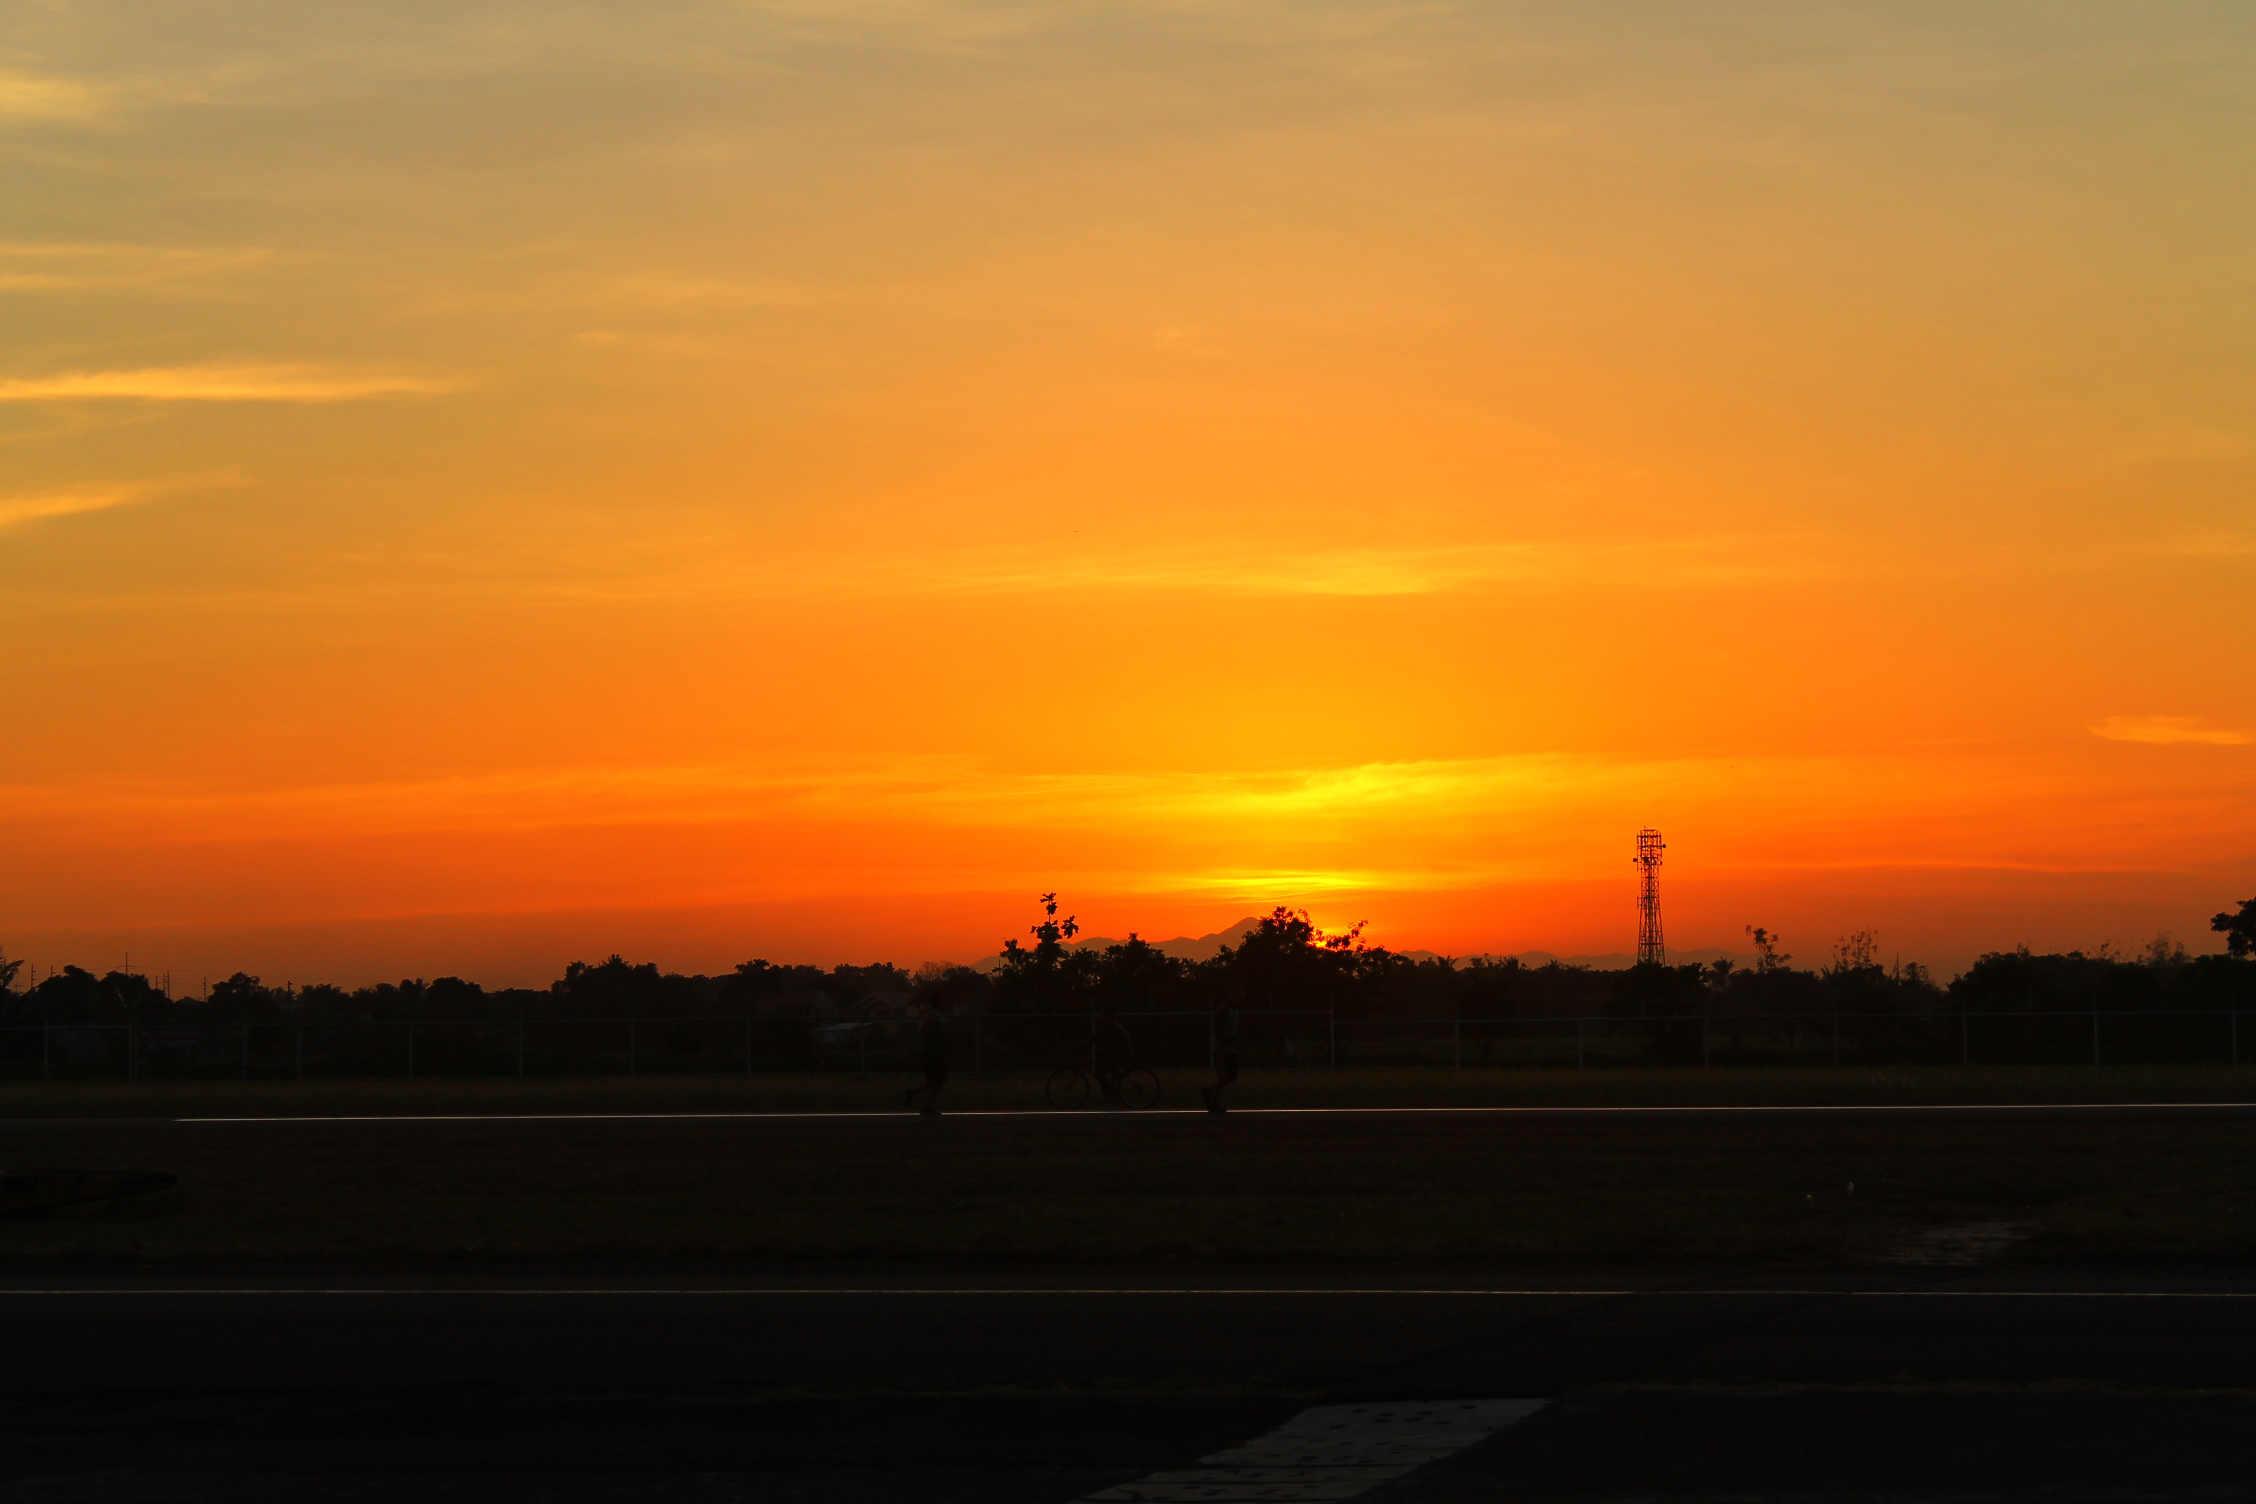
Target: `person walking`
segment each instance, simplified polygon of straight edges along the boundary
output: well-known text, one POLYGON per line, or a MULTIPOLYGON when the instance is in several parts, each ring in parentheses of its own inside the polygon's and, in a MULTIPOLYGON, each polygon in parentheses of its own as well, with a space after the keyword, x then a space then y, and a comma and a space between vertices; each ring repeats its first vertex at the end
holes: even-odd
POLYGON ((1238 1051, 1240 1012, 1233 1004, 1225 1003, 1214 1010, 1211 1016, 1212 1042, 1216 1082, 1200 1090, 1209 1114, 1221 1114, 1227 1111, 1221 1100, 1222 1092, 1239 1077, 1238 1051))
POLYGON ((925 1000, 920 1030, 924 1086, 909 1088, 904 1094, 904 1106, 913 1105, 919 1092, 925 1093, 926 1098, 920 1116, 940 1117, 940 1100, 949 1076, 948 1060, 950 1040, 948 1017, 934 997, 925 1000))

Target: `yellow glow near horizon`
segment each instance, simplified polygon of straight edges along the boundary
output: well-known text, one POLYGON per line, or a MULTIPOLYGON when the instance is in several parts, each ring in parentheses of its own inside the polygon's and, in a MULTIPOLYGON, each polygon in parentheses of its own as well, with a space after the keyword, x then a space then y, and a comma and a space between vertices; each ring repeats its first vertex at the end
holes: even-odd
POLYGON ((641 945, 665 961, 975 957, 1015 930, 1031 893, 1062 888, 1105 934, 1206 932, 1277 900, 1435 950, 1624 950, 1634 830, 1666 829, 1672 941, 1730 947, 1746 922, 1831 934, 1878 923, 1902 952, 1951 966, 1983 946, 2181 935, 2256 882, 2256 730, 2240 668, 2256 630, 2256 359, 2246 248, 2256 239, 2256 38, 2227 10, 1885 13, 1858 6, 1011 5, 961 0, 359 10, 224 0, 187 15, 37 8, 0 23, 0 655, 13 733, 0 748, 0 946, 61 962, 116 946, 219 968, 513 970, 641 945))

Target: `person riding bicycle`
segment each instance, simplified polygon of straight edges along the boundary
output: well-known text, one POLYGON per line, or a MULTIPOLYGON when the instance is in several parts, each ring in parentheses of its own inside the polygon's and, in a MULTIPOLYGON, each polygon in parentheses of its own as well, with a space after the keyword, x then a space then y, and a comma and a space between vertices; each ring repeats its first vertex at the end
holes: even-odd
POLYGON ((1122 1082, 1131 1065, 1133 1053, 1132 1041, 1126 1029, 1108 1005, 1100 1009, 1089 1043, 1092 1051, 1092 1074, 1098 1083, 1105 1102, 1119 1102, 1122 1082))

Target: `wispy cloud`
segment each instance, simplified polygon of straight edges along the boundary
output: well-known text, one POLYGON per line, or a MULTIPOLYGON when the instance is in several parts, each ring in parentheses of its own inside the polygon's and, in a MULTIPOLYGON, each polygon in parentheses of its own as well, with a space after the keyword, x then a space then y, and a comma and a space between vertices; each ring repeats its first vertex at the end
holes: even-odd
POLYGON ((41 493, 0 496, 0 530, 42 519, 111 509, 144 500, 154 492, 154 488, 128 485, 77 487, 41 493))
POLYGON ((1169 589, 1266 595, 1391 596, 1432 594, 1494 583, 1592 583, 1629 577, 1664 586, 1696 588, 1817 577, 1835 570, 1816 550, 1736 538, 1705 538, 1654 544, 1575 540, 1470 543, 1420 547, 1345 547, 1312 549, 1220 548, 1185 542, 1164 549, 1091 547, 1067 557, 923 556, 899 567, 907 577, 897 587, 970 592, 1030 592, 1088 589, 1169 589))
POLYGON ((0 291, 26 291, 142 287, 242 270, 271 261, 271 252, 255 247, 167 247, 112 243, 74 243, 0 242, 0 291))
MULTIPOLYGON (((1372 890, 1442 892, 1524 881, 1620 881, 1622 837, 1657 809, 1703 877, 1742 871, 2164 871, 2153 859, 2195 817, 2228 832, 2248 829, 2240 785, 2222 777, 2158 813, 2145 787, 2037 779, 2013 758, 1941 763, 1900 750, 1847 757, 1643 760, 1595 754, 1541 754, 1267 770, 1154 770, 1037 774, 994 767, 973 756, 871 756, 840 762, 512 768, 423 780, 279 787, 195 779, 0 785, 0 828, 25 849, 261 848, 259 870, 274 870, 272 842, 304 847, 445 833, 415 850, 517 852, 500 867, 471 864, 463 901, 489 908, 553 901, 558 886, 643 904, 885 892, 990 890, 1053 881, 1080 891, 1193 893, 1256 904, 1372 890), (710 852, 722 829, 764 854, 752 867, 691 859, 660 880, 653 852, 710 852), (620 861, 524 859, 526 852, 621 852, 620 861), (1747 823, 1740 797, 1752 787, 1778 807, 1747 823)), ((415 879, 430 894, 455 881, 444 862, 415 879)))
POLYGON ((1653 771, 1646 766, 1545 753, 1483 759, 1362 764, 1331 768, 1228 772, 1023 773, 998 771, 962 756, 874 757, 832 765, 725 763, 638 767, 572 766, 521 768, 430 780, 252 789, 127 784, 0 788, 14 807, 89 815, 101 810, 144 816, 207 817, 230 828, 522 829, 569 825, 707 822, 793 815, 859 818, 883 809, 948 825, 1046 825, 1096 809, 1129 821, 1246 819, 1291 824, 1384 814, 1395 819, 1407 808, 1518 809, 1618 786, 1653 771))
POLYGON ((2166 557, 2209 559, 2243 559, 2256 554, 2256 535, 2215 530, 2205 532, 2184 534, 2157 545, 2156 551, 2166 557))
POLYGON ((405 395, 432 395, 458 390, 463 384, 459 378, 346 372, 296 365, 212 365, 73 372, 51 376, 0 380, 0 401, 13 403, 86 400, 128 400, 166 402, 272 402, 323 403, 405 395))
POLYGON ((0 496, 0 531, 37 521, 115 509, 185 492, 242 484, 243 475, 230 469, 139 482, 88 482, 41 491, 0 496))
POLYGON ((73 79, 0 69, 0 123, 16 120, 84 119, 100 113, 108 101, 109 91, 73 79))
POLYGON ((2092 734, 2110 740, 2162 745, 2182 744, 2247 745, 2254 739, 2248 731, 2210 727, 2197 717, 2159 716, 2114 716, 2086 729, 2092 734))
POLYGON ((2228 460, 2244 456, 2249 450, 2248 440, 2240 434, 2181 421, 2149 427, 2127 438, 2114 454, 2116 459, 2133 462, 2159 460, 2228 460))

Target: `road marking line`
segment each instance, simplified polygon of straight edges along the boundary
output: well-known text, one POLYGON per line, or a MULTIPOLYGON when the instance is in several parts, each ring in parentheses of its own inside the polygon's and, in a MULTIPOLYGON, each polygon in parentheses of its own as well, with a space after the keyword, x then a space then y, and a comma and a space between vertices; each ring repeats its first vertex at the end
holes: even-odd
POLYGON ((1303 1412, 1269 1435, 1200 1459, 1200 1466, 1157 1472, 1142 1480, 1097 1491, 1075 1504, 1337 1504, 1482 1440, 1542 1407, 1542 1399, 1368 1403, 1317 1407, 1303 1412))
MULTIPOLYGON (((2253 1111, 2256 1102, 2136 1102, 2132 1103, 2066 1103, 1622 1105, 1592 1105, 1231 1108, 1230 1116, 1389 1115, 1600 1115, 1846 1113, 1944 1113, 2190 1111, 2253 1111)), ((292 1124, 317 1123, 713 1121, 795 1120, 892 1120, 921 1123, 921 1115, 890 1109, 839 1109, 672 1113, 507 1113, 205 1116, 148 1119, 90 1118, 17 1120, 17 1125, 33 1122, 43 1125, 120 1124, 149 1121, 183 1124, 292 1124)), ((950 1110, 949 1118, 1009 1118, 1052 1117, 1119 1120, 1210 1116, 1203 1108, 1158 1108, 1120 1112, 1041 1109, 950 1110)))
POLYGON ((234 1287, 0 1287, 0 1297, 193 1296, 274 1297, 291 1296, 352 1297, 668 1298, 782 1296, 943 1296, 1282 1297, 1673 1298, 1702 1299, 1775 1298, 2173 1300, 2256 1300, 2256 1290, 2224 1291, 1901 1289, 1841 1289, 1770 1287, 1726 1289, 1573 1288, 1569 1289, 1330 1287, 736 1287, 234 1287))

